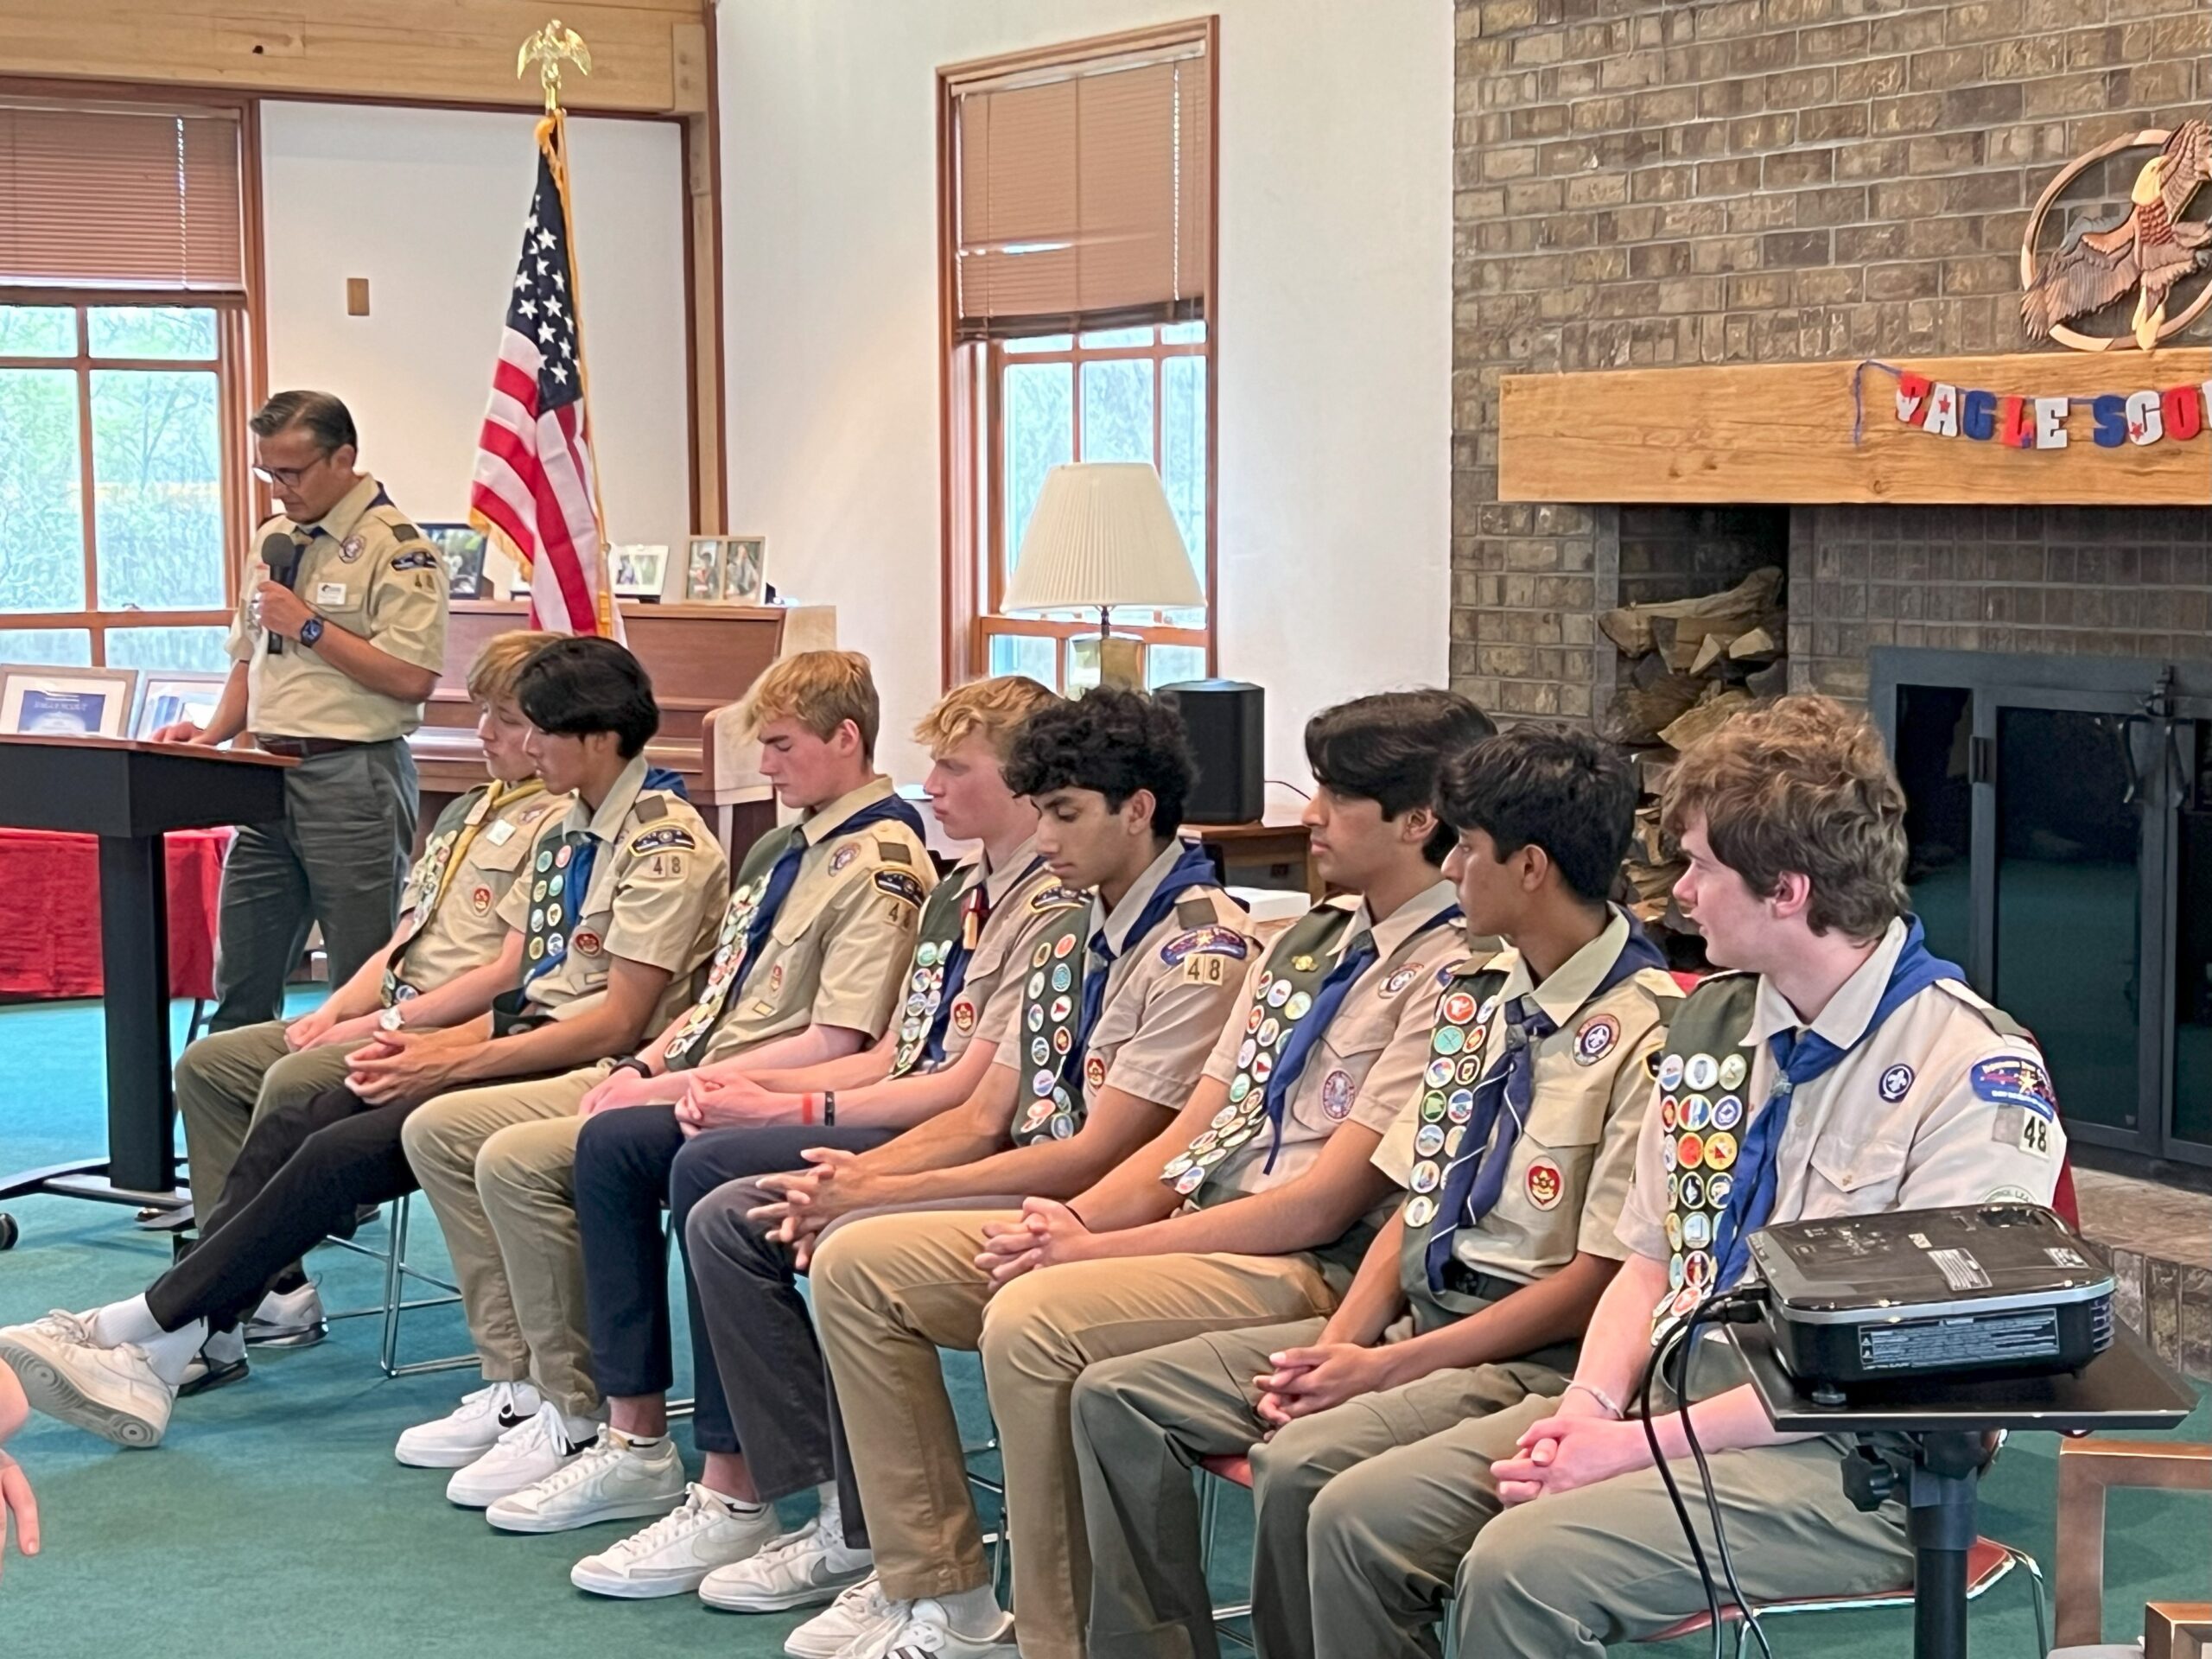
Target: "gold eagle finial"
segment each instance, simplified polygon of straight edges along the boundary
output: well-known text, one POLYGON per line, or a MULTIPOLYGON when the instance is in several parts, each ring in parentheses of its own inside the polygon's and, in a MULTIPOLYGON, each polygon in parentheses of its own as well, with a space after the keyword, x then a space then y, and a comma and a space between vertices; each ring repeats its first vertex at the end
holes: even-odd
POLYGON ((565 26, 556 17, 524 42, 518 57, 517 75, 521 78, 533 62, 537 66, 545 100, 545 111, 550 115, 559 111, 563 61, 573 62, 582 74, 589 74, 593 68, 588 48, 577 32, 565 26))

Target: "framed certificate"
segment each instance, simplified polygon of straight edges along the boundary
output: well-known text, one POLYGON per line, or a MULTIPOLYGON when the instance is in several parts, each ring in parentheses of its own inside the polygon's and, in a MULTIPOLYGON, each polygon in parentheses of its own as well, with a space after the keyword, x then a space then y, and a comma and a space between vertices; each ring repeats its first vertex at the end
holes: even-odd
POLYGON ((15 735, 86 736, 120 738, 129 735, 138 671, 0 664, 0 732, 15 735))
POLYGON ((212 719, 228 676, 221 673, 163 671, 148 671, 131 734, 141 740, 150 739, 155 732, 185 720, 204 728, 212 719))

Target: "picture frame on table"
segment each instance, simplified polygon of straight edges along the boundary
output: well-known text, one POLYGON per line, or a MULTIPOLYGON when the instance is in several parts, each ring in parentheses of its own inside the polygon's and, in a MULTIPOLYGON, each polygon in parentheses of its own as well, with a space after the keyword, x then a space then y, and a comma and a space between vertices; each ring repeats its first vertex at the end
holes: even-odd
POLYGON ((607 549, 611 591, 616 597, 657 602, 662 595, 669 553, 667 544, 613 544, 607 549))
POLYGON ((484 531, 468 524, 425 523, 420 526, 423 534, 438 548, 448 571, 449 595, 459 600, 488 597, 484 582, 487 538, 484 531))
POLYGON ((7 734, 124 738, 129 735, 135 696, 140 677, 137 670, 63 667, 39 664, 0 664, 0 732, 7 734))
POLYGON ((228 677, 227 674, 201 671, 147 670, 130 735, 142 741, 150 740, 155 732, 183 720, 203 728, 210 722, 228 677))
POLYGON ((723 544, 720 600, 726 604, 759 606, 766 603, 766 536, 743 536, 727 538, 723 544))
POLYGON ((692 537, 688 545, 683 597, 688 603, 714 603, 721 598, 722 573, 723 543, 721 537, 692 537))

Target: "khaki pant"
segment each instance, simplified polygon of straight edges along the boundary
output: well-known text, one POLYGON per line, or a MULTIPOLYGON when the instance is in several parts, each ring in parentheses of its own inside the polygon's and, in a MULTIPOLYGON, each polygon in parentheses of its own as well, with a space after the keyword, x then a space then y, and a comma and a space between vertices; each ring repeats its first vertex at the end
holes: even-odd
POLYGON ((842 1412, 884 1593, 897 1599, 957 1592, 988 1582, 980 1534, 937 1348, 980 1350, 1002 1454, 1014 1569, 1018 1641, 1027 1659, 1079 1659, 1091 1576, 1069 1421, 1070 1395, 1088 1364, 1204 1332, 1326 1313, 1338 1297, 1311 1256, 1179 1255, 1082 1262, 1029 1273, 995 1293, 975 1262, 986 1221, 1014 1219, 1015 1211, 893 1214, 855 1221, 823 1240, 811 1267, 817 1317, 842 1412))
POLYGON ((1253 1639, 1265 1659, 1313 1659, 1316 1595, 1308 1590, 1308 1527, 1316 1500, 1343 1472, 1401 1446, 1431 1446, 1466 1422, 1565 1389, 1568 1377, 1540 1357, 1472 1369, 1444 1370, 1294 1421, 1262 1444, 1253 1378, 1268 1370, 1271 1353, 1316 1341, 1325 1323, 1318 1319, 1201 1336, 1090 1366, 1073 1391, 1073 1429, 1094 1576, 1087 1647, 1092 1659, 1209 1659, 1218 1651, 1201 1553, 1192 1468, 1204 1457, 1250 1455, 1254 1479, 1253 1639))
POLYGON ((531 1381, 544 1396, 574 1415, 593 1414, 600 1401, 591 1379, 571 1179, 579 1103, 609 1069, 605 1062, 553 1077, 494 1083, 446 1094, 423 1104, 406 1122, 401 1135, 408 1160, 435 1211, 453 1261, 486 1382, 531 1381))
MULTIPOLYGON (((1489 1465, 1511 1453, 1521 1431, 1554 1409, 1555 1400, 1536 1398, 1370 1457, 1322 1483, 1311 1507, 1306 1552, 1316 1652, 1325 1659, 1433 1659, 1439 1649, 1433 1623, 1451 1597, 1459 1659, 1517 1659, 1527 1655, 1601 1659, 1608 1645, 1643 1637, 1705 1607, 1700 1582, 1658 1471, 1649 1468, 1500 1511, 1489 1465)), ((1862 1515, 1842 1492, 1838 1450, 1817 1440, 1713 1456, 1713 1481, 1744 1592, 1755 1599, 1894 1590, 1910 1582, 1913 1566, 1900 1503, 1862 1515)), ((1718 1559, 1694 1464, 1684 1459, 1672 1464, 1709 1560, 1718 1559)), ((1273 1471, 1295 1454, 1279 1440, 1263 1459, 1273 1471)))
POLYGON ((190 1181, 197 1212, 203 1217, 213 1209, 252 1122, 265 1113, 302 1103, 345 1081, 346 1058, 354 1045, 334 1045, 294 1052, 284 1043, 285 1021, 270 1021, 211 1034, 190 1044, 178 1061, 175 1078, 176 1101, 185 1124, 190 1181))

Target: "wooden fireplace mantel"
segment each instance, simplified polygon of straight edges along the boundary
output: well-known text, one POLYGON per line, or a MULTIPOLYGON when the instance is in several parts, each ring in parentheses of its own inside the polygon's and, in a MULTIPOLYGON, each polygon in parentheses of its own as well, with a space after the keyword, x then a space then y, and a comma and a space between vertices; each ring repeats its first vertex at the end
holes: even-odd
MULTIPOLYGON (((2012 449, 1998 442, 1934 436, 1897 420, 1896 376, 1869 367, 1861 377, 1862 439, 1853 445, 1855 360, 1503 377, 1499 392, 1499 499, 1511 503, 1894 504, 2212 505, 2212 429, 2189 441, 2101 448, 2091 442, 2091 411, 2075 409, 2066 449, 2012 449)), ((1883 362, 1950 385, 2011 395, 2082 397, 2196 386, 2212 381, 2212 348, 2091 355, 2068 352, 1960 358, 1885 357, 1883 362)))

